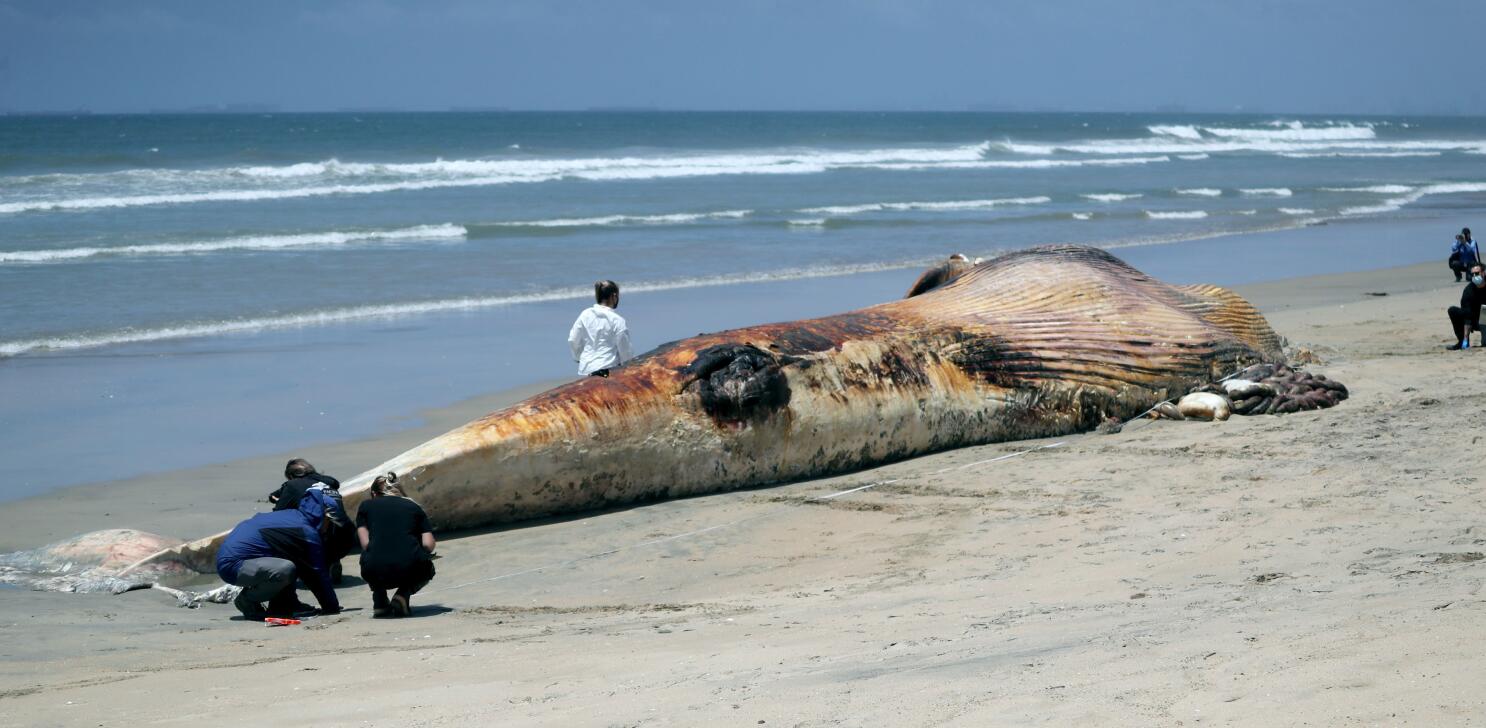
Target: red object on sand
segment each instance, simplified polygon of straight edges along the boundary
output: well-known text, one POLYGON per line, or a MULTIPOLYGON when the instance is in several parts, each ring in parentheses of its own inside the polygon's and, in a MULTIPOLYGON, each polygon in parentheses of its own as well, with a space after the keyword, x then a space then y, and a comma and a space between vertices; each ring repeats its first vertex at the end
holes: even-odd
POLYGON ((269 626, 289 626, 301 624, 301 621, 297 619, 272 617, 265 617, 264 620, 265 624, 269 626))

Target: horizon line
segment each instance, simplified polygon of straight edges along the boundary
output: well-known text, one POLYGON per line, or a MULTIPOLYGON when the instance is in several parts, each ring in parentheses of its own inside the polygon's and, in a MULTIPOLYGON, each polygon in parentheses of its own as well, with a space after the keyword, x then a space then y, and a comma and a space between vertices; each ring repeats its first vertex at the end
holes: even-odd
POLYGON ((996 107, 975 105, 958 108, 749 108, 727 109, 638 106, 630 105, 594 106, 579 108, 529 108, 473 105, 437 108, 355 107, 323 108, 285 108, 269 104, 223 104, 214 106, 165 107, 133 110, 76 108, 70 109, 0 109, 0 117, 122 116, 147 115, 250 115, 305 114, 347 115, 360 114, 524 114, 541 113, 564 114, 604 113, 621 114, 672 113, 717 114, 755 113, 766 114, 855 113, 902 114, 1097 114, 1102 115, 1173 114, 1177 115, 1400 116, 1480 117, 1486 113, 1459 110, 1407 111, 1304 111, 1242 108, 1222 109, 1201 108, 1195 109, 1166 105, 1143 109, 1097 109, 996 107))

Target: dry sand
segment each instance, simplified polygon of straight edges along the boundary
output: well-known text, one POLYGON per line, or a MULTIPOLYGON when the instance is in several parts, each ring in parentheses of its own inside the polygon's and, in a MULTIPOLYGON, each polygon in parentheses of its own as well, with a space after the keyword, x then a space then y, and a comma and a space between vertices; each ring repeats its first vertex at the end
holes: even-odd
MULTIPOLYGON (((1140 421, 1120 432, 962 449, 831 479, 657 504, 444 540, 437 581, 415 600, 415 619, 372 620, 364 587, 341 589, 348 612, 299 627, 273 628, 234 620, 227 604, 180 610, 159 592, 89 597, 0 589, 0 725, 322 725, 823 726, 1472 724, 1484 714, 1480 659, 1486 543, 1476 462, 1486 417, 1481 351, 1448 352, 1444 308, 1459 296, 1441 265, 1433 265, 1244 287, 1281 333, 1327 360, 1310 368, 1348 383, 1353 397, 1334 410, 1206 423, 1140 421), (872 483, 881 485, 821 504, 807 498, 872 483), (999 456, 1061 441, 1059 446, 992 463, 999 456)), ((18 548, 100 527, 130 525, 186 537, 212 532, 240 519, 271 486, 282 456, 71 490, 49 498, 7 504, 0 514, 0 549, 18 548)), ((334 474, 348 474, 498 403, 498 396, 434 414, 423 431, 303 453, 334 474)))

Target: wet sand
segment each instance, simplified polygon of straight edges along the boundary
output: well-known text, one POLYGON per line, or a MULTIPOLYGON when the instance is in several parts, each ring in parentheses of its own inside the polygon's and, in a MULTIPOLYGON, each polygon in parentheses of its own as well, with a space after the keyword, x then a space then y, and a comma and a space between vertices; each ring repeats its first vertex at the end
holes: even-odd
MULTIPOLYGON (((663 503, 445 538, 436 581, 415 600, 415 619, 372 621, 365 587, 342 588, 347 613, 287 629, 240 622, 227 604, 180 610, 163 594, 71 595, 0 589, 0 726, 181 724, 224 719, 247 725, 772 725, 799 726, 1071 724, 1142 725, 1468 724, 1483 714, 1479 641, 1486 546, 1474 452, 1486 415, 1480 349, 1449 353, 1444 309, 1460 291, 1440 263, 1423 266, 1242 286, 1280 333, 1326 360, 1309 368, 1346 382, 1353 397, 1333 410, 1209 423, 1140 421, 1122 431, 957 450, 829 479, 663 503), (875 483, 882 484, 820 504, 808 498, 875 483)), ((186 537, 215 532, 256 507, 288 453, 95 486, 8 504, 0 514, 0 549, 26 547, 100 527, 128 525, 186 537)), ((344 475, 517 397, 496 395, 430 414, 418 431, 304 452, 331 474, 344 475)))

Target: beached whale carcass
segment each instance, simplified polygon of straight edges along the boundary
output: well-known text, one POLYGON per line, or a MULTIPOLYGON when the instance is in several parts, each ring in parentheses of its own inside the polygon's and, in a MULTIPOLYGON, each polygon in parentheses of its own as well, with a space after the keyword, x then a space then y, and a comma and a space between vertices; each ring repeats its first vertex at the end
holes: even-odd
MULTIPOLYGON (((610 378, 585 378, 543 393, 435 438, 347 482, 341 489, 349 508, 360 501, 376 473, 397 471, 409 492, 443 529, 484 525, 669 497, 702 494, 842 472, 949 448, 1090 430, 1109 417, 1125 419, 1250 364, 1281 360, 1280 341, 1260 313, 1236 294, 1213 286, 1173 286, 1157 281, 1102 250, 1078 246, 1048 246, 1012 253, 972 266, 954 260, 949 271, 908 298, 834 316, 706 334, 662 346, 614 370, 610 378)), ((186 566, 209 573, 219 535, 165 550, 123 571, 123 580, 143 583, 186 566)))

